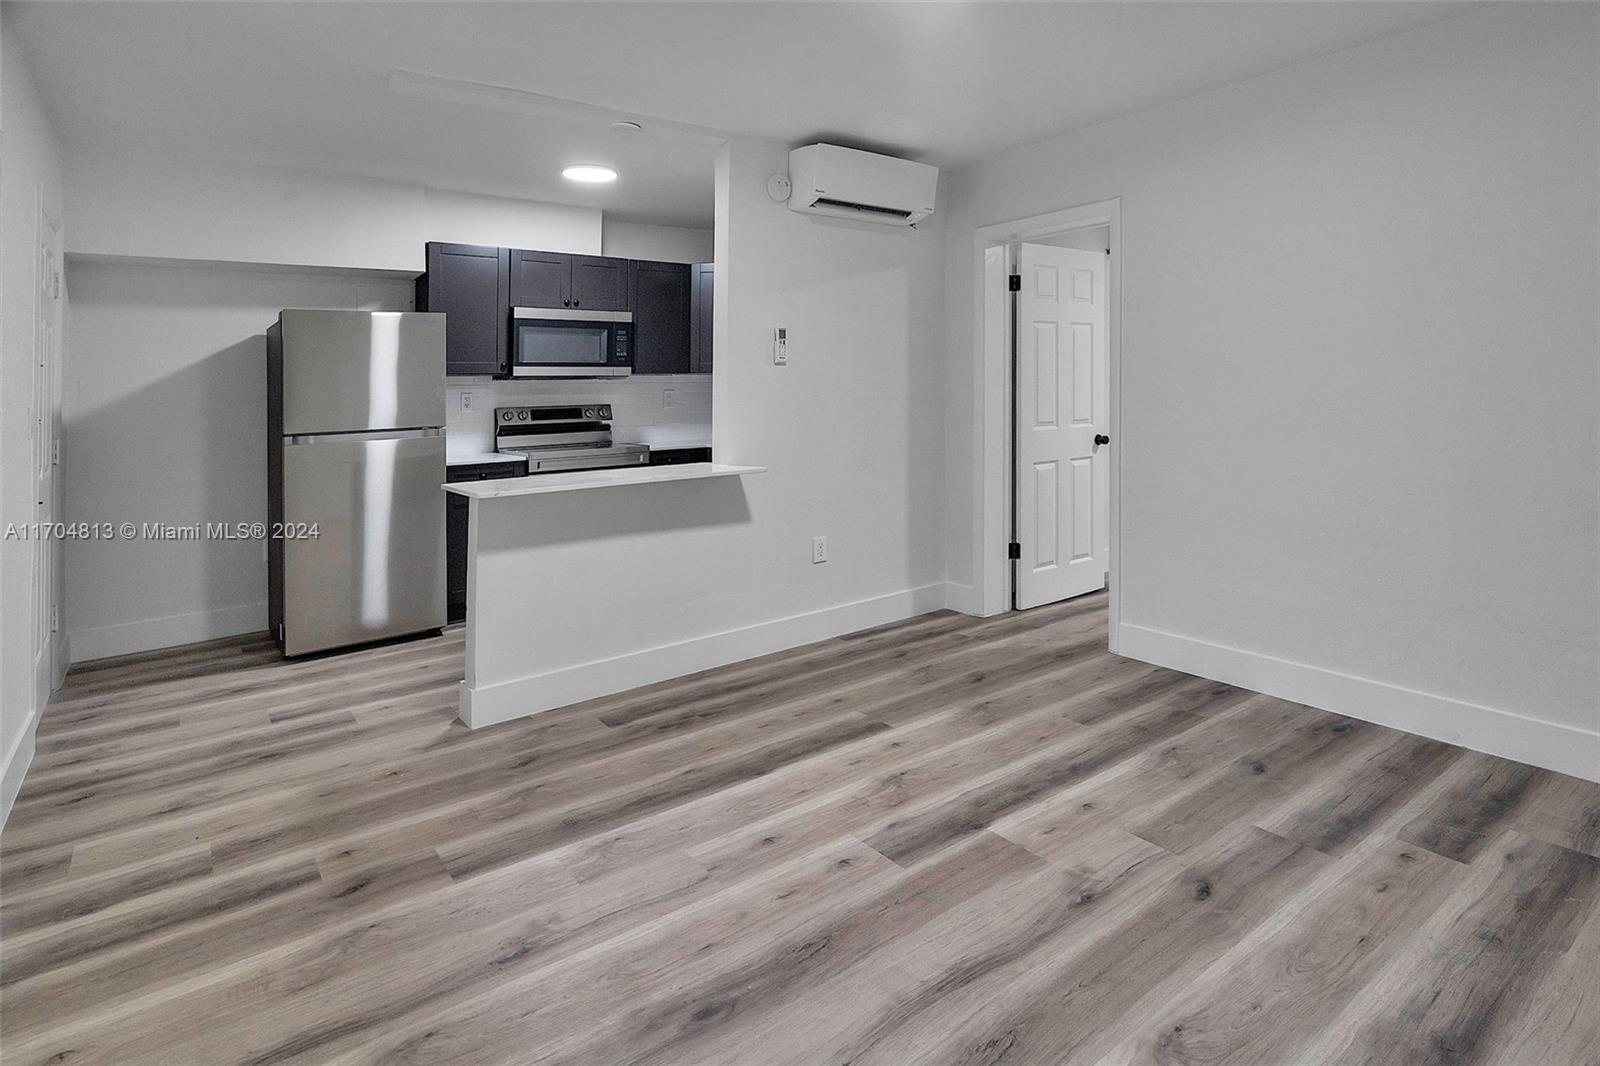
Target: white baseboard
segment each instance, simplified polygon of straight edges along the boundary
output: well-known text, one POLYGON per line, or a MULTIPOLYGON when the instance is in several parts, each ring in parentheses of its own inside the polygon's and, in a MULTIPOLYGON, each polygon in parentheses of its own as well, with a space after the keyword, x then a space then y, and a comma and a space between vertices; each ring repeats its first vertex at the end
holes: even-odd
POLYGON ((982 598, 978 590, 972 586, 948 581, 945 585, 945 605, 947 609, 974 616, 983 616, 982 598))
POLYGON ((71 632, 69 649, 74 663, 114 656, 171 647, 229 636, 266 630, 267 606, 265 601, 228 607, 77 630, 71 632))
POLYGON ((939 583, 716 633, 702 637, 490 685, 472 687, 462 682, 460 718, 471 728, 482 727, 833 637, 940 609, 946 605, 946 584, 939 583))
POLYGON ((20 789, 35 752, 35 734, 39 717, 37 711, 30 711, 22 731, 5 756, 4 768, 0 773, 0 829, 5 824, 20 789))
POLYGON ((1122 655, 1389 727, 1593 781, 1600 781, 1600 734, 1507 711, 1124 622, 1119 628, 1117 650, 1122 655))

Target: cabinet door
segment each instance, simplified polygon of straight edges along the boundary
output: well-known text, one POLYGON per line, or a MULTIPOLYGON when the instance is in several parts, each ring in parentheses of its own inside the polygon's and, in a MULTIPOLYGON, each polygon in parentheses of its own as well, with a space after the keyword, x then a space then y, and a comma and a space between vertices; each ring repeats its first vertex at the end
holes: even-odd
POLYGON ((681 374, 690 372, 690 265, 645 261, 633 261, 632 266, 632 282, 635 360, 634 372, 640 374, 681 374))
POLYGON ((712 373, 713 366, 714 264, 703 263, 692 266, 691 324, 691 350, 690 373, 712 373))
POLYGON ((502 248, 429 242, 426 247, 426 273, 417 282, 417 309, 446 314, 446 375, 502 375, 506 368, 508 317, 506 310, 508 255, 502 248))
POLYGON ((510 250, 510 306, 539 307, 546 308, 571 306, 571 256, 562 253, 522 250, 510 250))
POLYGON ((712 462, 712 452, 710 448, 676 448, 674 449, 652 449, 649 454, 651 465, 675 465, 708 462, 712 462))
POLYGON ((464 621, 466 614, 467 561, 467 542, 469 518, 469 502, 466 498, 453 494, 447 494, 446 505, 447 583, 447 618, 450 623, 464 621))
POLYGON ((571 262, 571 306, 586 309, 620 311, 629 310, 629 260, 594 256, 574 255, 569 257, 571 262))

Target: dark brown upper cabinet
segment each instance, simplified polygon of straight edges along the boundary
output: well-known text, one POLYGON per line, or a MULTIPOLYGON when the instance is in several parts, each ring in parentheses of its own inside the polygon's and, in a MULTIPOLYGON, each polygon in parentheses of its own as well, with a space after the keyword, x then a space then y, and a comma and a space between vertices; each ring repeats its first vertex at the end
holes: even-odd
POLYGON ((634 374, 681 374, 690 372, 690 308, 691 266, 687 264, 646 261, 631 261, 632 306, 634 329, 634 374))
POLYGON ((574 255, 569 257, 571 261, 571 292, 572 306, 577 308, 610 311, 625 311, 630 309, 630 279, 629 260, 595 256, 574 255))
POLYGON ((432 242, 426 244, 425 273, 416 281, 416 308, 420 311, 443 312, 446 316, 446 375, 501 375, 506 372, 508 319, 506 315, 510 254, 505 248, 432 242))
POLYGON ((603 257, 527 250, 510 250, 510 307, 573 308, 608 311, 624 311, 629 309, 629 264, 627 260, 603 257))
POLYGON ((446 313, 447 374, 505 376, 508 372, 509 327, 512 307, 528 307, 633 312, 636 374, 710 373, 712 369, 712 310, 714 306, 713 265, 627 260, 608 257, 432 242, 426 246, 426 273, 417 280, 417 309, 446 313))
POLYGON ((713 366, 714 264, 702 263, 691 266, 691 295, 690 318, 691 333, 690 354, 690 373, 712 373, 713 366))
POLYGON ((550 308, 570 306, 571 294, 571 257, 562 253, 520 250, 510 250, 510 306, 550 308))

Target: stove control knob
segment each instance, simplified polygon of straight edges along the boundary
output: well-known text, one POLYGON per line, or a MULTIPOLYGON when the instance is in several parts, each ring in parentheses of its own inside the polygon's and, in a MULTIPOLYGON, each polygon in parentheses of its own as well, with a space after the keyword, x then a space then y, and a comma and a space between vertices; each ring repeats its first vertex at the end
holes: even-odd
POLYGON ((519 421, 523 421, 527 420, 529 416, 527 410, 521 410, 517 412, 517 417, 519 421))
POLYGON ((610 419, 612 416, 612 411, 609 405, 602 405, 599 409, 599 417, 603 419, 610 419))
POLYGON ((589 407, 591 408, 585 408, 583 413, 585 418, 592 419, 597 418, 597 413, 595 408, 589 407))

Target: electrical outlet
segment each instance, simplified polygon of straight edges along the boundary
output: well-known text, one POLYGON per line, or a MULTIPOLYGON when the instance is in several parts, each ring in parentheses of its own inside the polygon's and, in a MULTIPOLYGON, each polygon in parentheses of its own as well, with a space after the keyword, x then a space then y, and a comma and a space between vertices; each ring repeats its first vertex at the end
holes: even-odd
POLYGON ((773 365, 782 366, 787 365, 789 353, 787 331, 785 327, 778 327, 774 329, 773 342, 773 365))
POLYGON ((813 538, 813 547, 812 560, 813 564, 825 563, 828 559, 827 540, 826 536, 818 536, 813 538))
POLYGON ((464 412, 475 410, 475 395, 473 391, 469 390, 464 390, 459 393, 460 401, 460 410, 464 412))
POLYGON ((670 388, 662 389, 662 396, 661 404, 663 408, 671 408, 675 407, 676 394, 674 389, 670 388))

